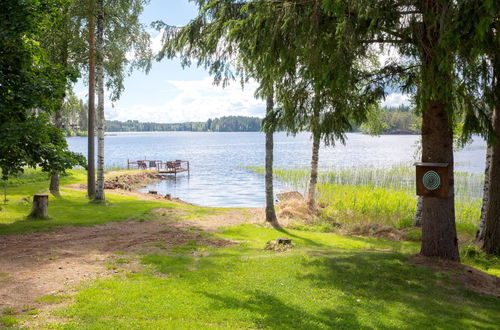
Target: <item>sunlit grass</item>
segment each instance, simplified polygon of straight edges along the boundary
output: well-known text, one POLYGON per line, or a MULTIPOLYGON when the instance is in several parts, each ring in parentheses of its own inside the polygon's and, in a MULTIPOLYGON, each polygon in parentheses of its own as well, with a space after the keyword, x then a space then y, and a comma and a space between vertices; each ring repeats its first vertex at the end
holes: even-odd
POLYGON ((229 228, 217 236, 243 242, 239 245, 221 249, 199 247, 205 253, 194 253, 181 250, 171 253, 142 256, 142 262, 154 268, 157 272, 130 273, 94 283, 76 294, 73 305, 55 312, 55 316, 63 318, 67 323, 50 325, 55 328, 78 329, 130 328, 139 329, 354 329, 367 328, 419 329, 434 328, 455 328, 459 329, 494 328, 500 321, 497 311, 498 298, 480 296, 451 283, 448 275, 412 265, 405 254, 417 251, 417 244, 292 230, 284 232, 252 225, 243 225, 229 228), (280 253, 264 250, 265 241, 282 236, 291 237, 295 245, 291 251, 280 253))
MULTIPOLYGON (((133 197, 110 194, 106 195, 107 203, 103 204, 90 203, 86 195, 86 191, 62 188, 60 198, 49 194, 49 220, 30 220, 25 217, 30 213, 32 197, 34 193, 48 193, 48 178, 39 181, 32 178, 41 178, 45 175, 39 173, 28 173, 16 179, 19 185, 9 186, 7 190, 8 204, 0 204, 0 235, 7 234, 53 230, 64 225, 87 226, 114 221, 122 221, 134 219, 141 219, 153 209, 175 207, 174 203, 169 202, 149 201, 141 200, 133 197)), ((85 173, 81 170, 70 170, 67 175, 61 178, 61 185, 85 182, 85 173)))
MULTIPOLYGON (((380 223, 394 226, 399 228, 411 225, 415 216, 417 197, 415 191, 415 171, 412 167, 401 165, 386 169, 374 168, 353 168, 335 169, 319 172, 318 201, 326 206, 322 212, 322 216, 336 222, 345 223, 380 223)), ((455 203, 457 228, 461 233, 471 236, 475 235, 480 214, 483 175, 460 172, 456 172, 455 179, 456 205, 455 203)), ((275 177, 291 189, 306 192, 310 173, 308 169, 276 169, 274 173, 275 177)), ((260 175, 264 174, 264 169, 257 167, 248 167, 248 169, 260 175)))

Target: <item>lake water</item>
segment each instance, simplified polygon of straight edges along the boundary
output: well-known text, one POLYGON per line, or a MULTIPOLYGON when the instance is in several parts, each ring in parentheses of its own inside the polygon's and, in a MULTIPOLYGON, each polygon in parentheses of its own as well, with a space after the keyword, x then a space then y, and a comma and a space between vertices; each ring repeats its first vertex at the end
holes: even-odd
MULTIPOLYGON (((191 174, 183 173, 174 178, 159 182, 142 190, 154 189, 164 194, 169 193, 188 202, 206 206, 247 207, 260 207, 264 205, 264 178, 248 171, 244 166, 264 166, 265 148, 265 139, 263 133, 220 133, 198 132, 150 132, 146 133, 110 133, 105 140, 106 167, 126 168, 128 158, 132 161, 143 159, 170 160, 180 159, 190 161, 191 174)), ((386 168, 394 165, 414 163, 415 146, 419 136, 413 135, 388 135, 376 137, 353 133, 348 135, 347 145, 323 146, 320 150, 320 165, 321 169, 349 167, 379 167, 386 168)), ((278 132, 275 136, 275 149, 274 153, 275 168, 303 168, 309 166, 311 155, 311 145, 310 134, 304 133, 293 137, 278 132)), ((485 142, 478 138, 465 148, 455 152, 456 171, 484 172, 485 142)), ((82 137, 67 138, 70 149, 86 155, 87 147, 87 139, 82 137)), ((279 192, 282 188, 277 181, 275 192, 279 192)))

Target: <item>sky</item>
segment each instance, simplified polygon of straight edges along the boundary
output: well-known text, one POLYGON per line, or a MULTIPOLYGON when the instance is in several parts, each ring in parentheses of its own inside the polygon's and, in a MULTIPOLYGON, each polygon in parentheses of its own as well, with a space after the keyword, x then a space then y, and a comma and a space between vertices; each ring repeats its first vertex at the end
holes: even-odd
MULTIPOLYGON (((154 62, 151 71, 147 74, 137 71, 125 79, 125 90, 120 99, 113 103, 107 99, 105 106, 105 115, 107 120, 137 120, 143 122, 151 122, 168 123, 194 121, 205 121, 210 118, 234 115, 263 117, 265 113, 265 102, 253 96, 257 85, 253 83, 247 84, 243 90, 239 82, 235 82, 224 88, 213 84, 213 80, 207 71, 194 65, 183 69, 178 60, 165 60, 154 62)), ((197 15, 197 7, 187 0, 152 0, 145 8, 140 21, 147 26, 152 39, 152 47, 154 52, 158 52, 161 46, 161 35, 150 27, 151 22, 161 20, 171 25, 181 26, 186 24, 197 15)), ((395 106, 408 103, 408 96, 397 93, 390 93, 382 105, 395 106)), ((80 81, 74 87, 77 96, 85 100, 88 90, 84 82, 80 81)))

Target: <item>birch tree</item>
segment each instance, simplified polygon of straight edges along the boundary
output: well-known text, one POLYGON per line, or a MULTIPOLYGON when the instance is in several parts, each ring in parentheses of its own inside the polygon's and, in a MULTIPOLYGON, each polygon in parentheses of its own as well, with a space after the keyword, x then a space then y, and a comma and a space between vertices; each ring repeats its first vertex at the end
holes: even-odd
POLYGON ((139 17, 143 10, 145 4, 149 2, 148 0, 123 0, 115 1, 95 0, 97 5, 97 32, 96 47, 97 75, 94 79, 97 83, 97 96, 98 100, 97 113, 97 181, 95 192, 95 201, 105 201, 104 185, 105 153, 104 141, 105 131, 105 88, 110 92, 110 101, 117 101, 120 97, 124 90, 124 79, 136 69, 148 72, 151 66, 152 54, 150 47, 150 37, 144 25, 139 21, 139 17))

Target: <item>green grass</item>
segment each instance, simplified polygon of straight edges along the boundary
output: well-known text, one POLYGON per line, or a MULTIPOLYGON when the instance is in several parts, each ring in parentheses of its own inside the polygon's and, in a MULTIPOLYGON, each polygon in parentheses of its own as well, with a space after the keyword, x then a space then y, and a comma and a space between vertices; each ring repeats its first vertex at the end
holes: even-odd
POLYGON ((17 318, 13 316, 0 316, 0 325, 1 325, 5 327, 13 327, 19 324, 19 322, 17 318))
POLYGON ((181 251, 168 254, 143 255, 142 261, 164 275, 159 276, 147 271, 98 281, 77 293, 72 305, 54 312, 56 316, 69 320, 66 324, 51 324, 54 328, 83 329, 121 328, 126 329, 210 329, 262 328, 279 329, 355 329, 363 328, 406 329, 440 328, 445 329, 495 329, 500 323, 500 298, 480 296, 461 287, 454 286, 447 275, 412 265, 407 260, 408 253, 417 252, 418 244, 292 230, 284 232, 252 225, 244 225, 229 228, 217 236, 222 238, 241 241, 239 245, 221 249, 208 248, 203 255, 181 251), (291 237, 296 245, 291 251, 281 253, 263 250, 266 241, 283 236, 291 237))
MULTIPOLYGON (((319 173, 318 196, 319 203, 326 205, 320 217, 324 220, 347 224, 379 223, 400 228, 411 226, 416 213, 415 174, 413 168, 401 165, 386 169, 351 168, 323 171, 319 173)), ((464 172, 456 172, 455 177, 456 203, 456 223, 459 234, 468 238, 473 237, 476 233, 480 215, 483 176, 464 172)), ((307 187, 309 176, 309 169, 276 169, 275 176, 291 189, 295 189, 303 192, 307 187)), ((263 168, 255 167, 248 167, 248 169, 260 175, 263 175, 263 168)))
MULTIPOLYGON (((424 328, 495 329, 500 323, 499 298, 481 296, 454 284, 447 275, 408 263, 408 256, 418 251, 419 243, 344 236, 322 232, 295 230, 279 231, 251 224, 227 228, 215 237, 240 242, 233 246, 217 249, 202 245, 193 240, 181 246, 166 248, 161 253, 123 256, 124 252, 115 252, 119 257, 106 265, 120 272, 117 276, 84 284, 74 296, 66 294, 41 296, 36 302, 47 305, 67 304, 49 311, 48 320, 59 320, 47 326, 53 328, 82 329, 208 329, 262 328, 283 329, 321 329, 396 328, 409 329, 424 328), (291 237, 295 247, 287 252, 264 251, 265 243, 278 237, 291 237), (145 267, 142 271, 127 274, 127 264, 138 257, 145 267)), ((36 173, 19 179, 19 185, 9 186, 9 202, 0 213, 0 234, 51 230, 66 225, 89 225, 131 219, 146 221, 152 218, 151 209, 176 207, 174 203, 145 201, 133 198, 108 194, 109 205, 88 203, 85 192, 63 189, 61 198, 50 197, 49 208, 50 221, 28 221, 23 218, 30 210, 29 195, 46 190, 47 180, 35 181, 36 173)), ((410 211, 403 189, 393 189, 394 195, 388 198, 383 187, 355 189, 347 185, 335 184, 335 194, 356 197, 350 201, 329 206, 327 216, 334 217, 333 210, 358 210, 356 216, 375 217, 379 214, 402 226, 406 224, 400 218, 410 211)), ((500 274, 500 260, 488 257, 472 247, 462 247, 461 251, 464 262, 494 274, 500 274)), ((224 209, 217 209, 187 206, 182 208, 183 218, 213 216, 224 209)), ((19 317, 27 319, 31 312, 14 316, 10 310, 4 310, 0 319, 0 326, 19 326, 19 317)), ((63 184, 84 182, 85 178, 82 171, 70 171, 63 184)), ((410 234, 418 240, 418 232, 410 234)))
POLYGON ((48 295, 42 296, 36 299, 36 303, 37 302, 48 304, 57 304, 61 303, 70 298, 70 296, 66 295, 56 295, 50 294, 52 295, 48 295))
MULTIPOLYGON (((151 210, 157 208, 168 208, 175 207, 175 204, 169 202, 145 201, 132 197, 107 194, 107 204, 89 203, 85 191, 78 191, 67 189, 61 189, 61 197, 49 196, 49 220, 30 220, 26 218, 31 209, 31 200, 34 193, 47 192, 48 180, 37 182, 22 177, 17 179, 23 183, 18 186, 8 187, 8 197, 9 201, 7 205, 0 205, 0 235, 53 230, 61 226, 69 225, 80 226, 89 226, 114 221, 138 220, 146 221, 151 210)), ((86 182, 84 174, 81 170, 71 170, 61 181, 61 185, 86 182)), ((28 178, 37 176, 33 174, 29 174, 28 178)))

